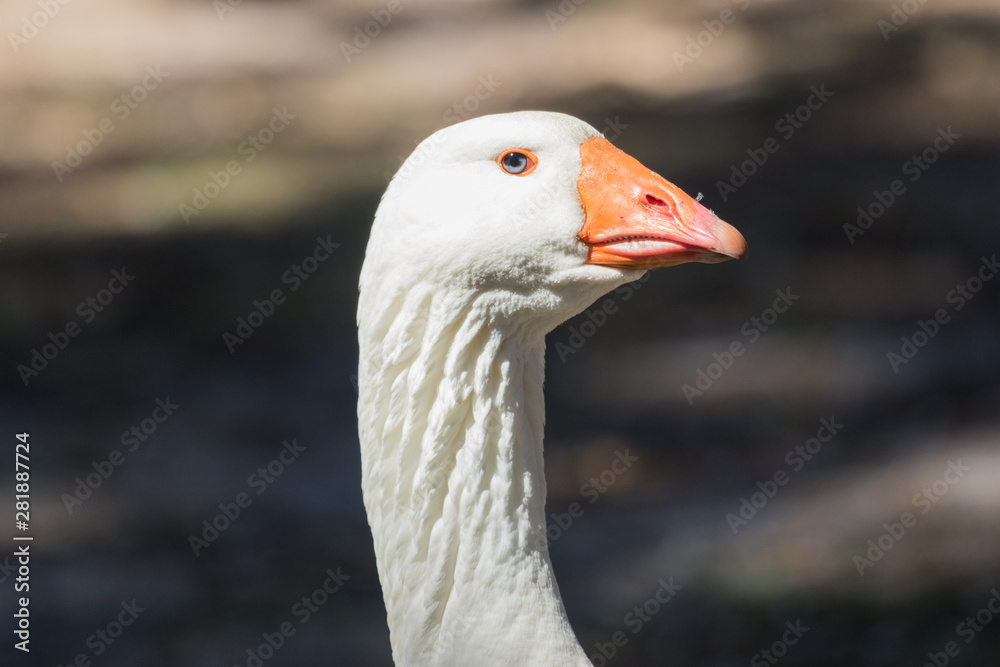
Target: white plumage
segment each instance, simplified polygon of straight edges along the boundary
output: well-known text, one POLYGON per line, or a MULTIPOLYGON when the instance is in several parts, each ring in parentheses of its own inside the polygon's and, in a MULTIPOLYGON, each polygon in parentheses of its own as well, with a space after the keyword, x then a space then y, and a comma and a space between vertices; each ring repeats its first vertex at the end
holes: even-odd
POLYGON ((358 317, 360 351, 358 416, 362 456, 362 484, 387 611, 394 659, 397 665, 590 665, 566 618, 548 554, 545 531, 542 443, 544 412, 542 389, 545 334, 613 288, 641 276, 645 268, 687 261, 715 261, 746 254, 741 236, 680 191, 604 141, 594 128, 570 116, 543 112, 521 112, 472 119, 437 132, 419 145, 391 182, 377 211, 361 275, 358 317), (631 208, 645 223, 605 212, 631 208))

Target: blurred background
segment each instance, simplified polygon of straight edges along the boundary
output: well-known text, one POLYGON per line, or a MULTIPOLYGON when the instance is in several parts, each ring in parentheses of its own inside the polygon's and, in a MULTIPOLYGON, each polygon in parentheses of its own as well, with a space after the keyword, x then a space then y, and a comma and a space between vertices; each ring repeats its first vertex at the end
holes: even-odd
POLYGON ((372 217, 388 180, 417 143, 437 128, 485 113, 544 108, 577 115, 740 229, 750 244, 750 261, 660 269, 615 298, 619 310, 603 319, 594 308, 555 330, 548 340, 546 449, 552 558, 573 627, 596 665, 1000 665, 1000 280, 995 280, 1000 172, 1000 5, 989 0, 821 1, 386 0, 362 1, 7 0, 0 10, 0 402, 3 461, 0 579, 4 664, 134 666, 391 665, 388 631, 361 494, 355 404, 357 278, 372 217), (22 431, 31 441, 31 654, 14 651, 14 443, 22 431), (683 587, 667 605, 649 603, 669 578, 683 587), (635 464, 613 466, 626 451, 635 464))

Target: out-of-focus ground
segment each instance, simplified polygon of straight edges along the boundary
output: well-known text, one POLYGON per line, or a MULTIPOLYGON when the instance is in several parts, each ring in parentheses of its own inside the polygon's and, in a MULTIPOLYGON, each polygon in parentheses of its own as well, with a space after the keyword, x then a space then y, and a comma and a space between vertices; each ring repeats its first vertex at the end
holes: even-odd
MULTIPOLYGON (((262 641, 288 620, 295 629, 265 665, 389 665, 388 634, 360 490, 354 401, 356 280, 371 218, 387 179, 422 137, 465 116, 531 107, 577 114, 742 230, 750 245, 749 262, 661 270, 614 299, 618 310, 603 319, 595 308, 554 331, 549 340, 546 447, 552 558, 573 626, 595 664, 712 666, 756 664, 811 665, 923 665, 955 643, 947 665, 1000 665, 1000 560, 1000 280, 984 280, 1000 247, 1000 4, 982 1, 874 2, 451 2, 341 2, 69 2, 24 41, 10 40, 43 5, 17 0, 0 7, 0 377, 2 442, 25 430, 32 437, 32 651, 3 664, 69 664, 82 653, 96 665, 251 665, 262 641), (221 337, 276 287, 289 298, 231 354, 221 337), (196 558, 188 541, 242 491, 253 500, 196 558), (82 329, 25 386, 18 369, 71 321, 82 329), (307 449, 257 494, 248 479, 292 438, 307 449), (64 499, 117 448, 125 460, 70 514, 64 499), (341 244, 295 291, 281 277, 313 252, 319 236, 341 244), (167 397, 180 407, 132 452, 120 440, 167 397), (136 278, 92 317, 77 308, 124 268, 136 278), (323 585, 327 569, 350 577, 303 622, 299 600, 323 585), (110 643, 91 638, 133 600, 145 610, 110 643), (668 578, 683 586, 672 601, 636 624, 636 615, 668 578), (770 138, 779 147, 743 181, 729 180, 770 138), (794 450, 818 435, 824 420, 839 426, 809 458, 794 450), (903 352, 903 338, 925 342, 894 369, 887 354, 903 352), (796 621, 809 628, 793 645, 774 645, 796 621), (867 230, 849 232, 860 206, 876 214, 867 230), (777 291, 795 296, 787 311, 770 320, 777 291), (941 308, 948 318, 922 340, 920 330, 941 308), (626 449, 637 461, 623 472, 607 472, 626 449), (906 188, 879 214, 895 179, 906 188), (763 505, 736 523, 744 499, 763 505), (629 640, 609 657, 616 631, 629 640), (726 359, 735 340, 746 352, 726 359)), ((4 653, 15 603, 13 559, 0 556, 4 653)), ((4 463, 0 513, 6 542, 14 522, 11 468, 4 463)))

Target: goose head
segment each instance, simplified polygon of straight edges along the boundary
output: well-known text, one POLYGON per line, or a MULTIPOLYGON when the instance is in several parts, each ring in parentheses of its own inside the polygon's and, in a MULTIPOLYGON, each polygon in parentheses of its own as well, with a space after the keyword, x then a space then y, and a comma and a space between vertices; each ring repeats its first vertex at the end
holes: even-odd
POLYGON ((363 489, 397 665, 590 665, 572 631, 558 592, 546 542, 544 465, 542 459, 544 334, 620 284, 639 278, 646 269, 690 262, 717 262, 747 256, 743 236, 684 192, 615 147, 590 125, 561 113, 521 112, 477 118, 443 129, 420 144, 391 181, 377 211, 361 275, 359 307, 359 430, 363 489))
POLYGON ((615 147, 590 125, 566 114, 526 111, 478 117, 440 130, 422 142, 400 168, 383 197, 373 228, 362 278, 362 291, 393 276, 430 282, 449 290, 467 289, 481 296, 495 317, 528 317, 547 323, 546 331, 577 313, 615 286, 639 278, 645 270, 691 262, 713 263, 747 256, 747 246, 741 234, 676 186, 615 147))

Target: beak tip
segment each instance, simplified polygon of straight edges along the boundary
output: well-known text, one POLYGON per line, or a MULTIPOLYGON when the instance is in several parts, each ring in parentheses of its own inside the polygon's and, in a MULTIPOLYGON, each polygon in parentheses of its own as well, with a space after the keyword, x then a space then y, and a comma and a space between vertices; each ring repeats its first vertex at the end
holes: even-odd
POLYGON ((731 258, 741 260, 745 260, 748 256, 748 246, 743 236, 736 228, 721 220, 716 219, 713 231, 718 243, 714 251, 731 258))

